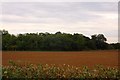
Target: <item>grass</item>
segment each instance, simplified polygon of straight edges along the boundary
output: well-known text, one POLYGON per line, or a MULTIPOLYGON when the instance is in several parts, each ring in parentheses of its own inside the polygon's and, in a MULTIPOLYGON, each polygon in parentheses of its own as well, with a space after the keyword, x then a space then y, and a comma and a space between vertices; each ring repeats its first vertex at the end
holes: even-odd
POLYGON ((12 61, 8 62, 12 65, 8 66, 3 66, 2 69, 2 78, 6 80, 7 78, 10 79, 18 79, 22 80, 20 79, 31 80, 42 80, 57 79, 57 80, 62 79, 62 80, 67 79, 73 80, 75 79, 79 80, 94 79, 100 80, 103 79, 107 80, 109 79, 114 80, 112 79, 119 80, 120 78, 120 72, 117 68, 105 67, 101 65, 97 65, 92 68, 93 69, 86 67, 88 66, 81 67, 77 67, 64 64, 60 66, 58 66, 54 64, 48 65, 49 64, 42 65, 38 64, 40 65, 29 64, 24 66, 22 64, 22 66, 12 61))

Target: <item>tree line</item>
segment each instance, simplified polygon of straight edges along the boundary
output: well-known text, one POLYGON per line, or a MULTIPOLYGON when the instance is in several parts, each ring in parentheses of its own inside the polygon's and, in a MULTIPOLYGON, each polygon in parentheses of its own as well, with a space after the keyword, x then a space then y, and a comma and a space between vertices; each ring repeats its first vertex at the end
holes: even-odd
POLYGON ((2 34, 2 50, 8 51, 6 50, 15 51, 74 51, 91 50, 99 50, 116 49, 120 49, 120 43, 115 43, 109 44, 106 42, 107 40, 103 34, 96 34, 91 36, 91 38, 87 37, 82 34, 75 33, 73 34, 57 32, 55 34, 51 34, 46 32, 47 33, 31 33, 19 34, 17 35, 11 34, 7 31, 5 30, 1 30, 2 34))

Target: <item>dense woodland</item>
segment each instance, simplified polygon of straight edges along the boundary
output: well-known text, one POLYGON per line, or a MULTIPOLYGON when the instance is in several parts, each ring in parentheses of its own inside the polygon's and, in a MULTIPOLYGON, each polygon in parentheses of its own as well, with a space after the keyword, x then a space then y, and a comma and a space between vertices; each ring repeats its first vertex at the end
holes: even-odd
POLYGON ((109 44, 106 42, 107 40, 103 34, 99 34, 91 35, 91 38, 87 37, 82 34, 80 34, 76 33, 72 34, 57 32, 55 34, 51 34, 46 32, 47 33, 30 33, 14 35, 9 33, 8 31, 4 30, 0 31, 2 32, 2 50, 19 51, 74 51, 91 50, 101 50, 116 49, 120 49, 120 43, 115 43, 109 44))

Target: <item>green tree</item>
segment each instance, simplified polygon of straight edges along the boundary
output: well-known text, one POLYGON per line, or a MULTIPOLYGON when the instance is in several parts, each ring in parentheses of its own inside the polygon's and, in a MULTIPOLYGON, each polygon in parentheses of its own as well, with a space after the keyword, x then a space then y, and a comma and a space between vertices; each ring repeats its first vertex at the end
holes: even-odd
POLYGON ((103 34, 99 34, 97 35, 93 35, 91 36, 93 41, 93 43, 94 41, 97 48, 98 49, 107 49, 107 45, 108 45, 106 42, 107 40, 103 34))
POLYGON ((90 38, 85 36, 82 34, 74 33, 76 34, 62 33, 60 31, 55 33, 56 34, 51 34, 47 32, 45 33, 30 33, 14 35, 13 34, 9 34, 9 32, 5 30, 3 30, 1 31, 2 35, 2 43, 1 42, 0 44, 2 44, 2 51, 3 50, 18 50, 29 51, 27 50, 36 51, 75 51, 88 50, 107 49, 120 49, 120 43, 109 44, 106 42, 107 40, 103 34, 98 34, 98 35, 96 34, 91 36, 91 40, 90 38))

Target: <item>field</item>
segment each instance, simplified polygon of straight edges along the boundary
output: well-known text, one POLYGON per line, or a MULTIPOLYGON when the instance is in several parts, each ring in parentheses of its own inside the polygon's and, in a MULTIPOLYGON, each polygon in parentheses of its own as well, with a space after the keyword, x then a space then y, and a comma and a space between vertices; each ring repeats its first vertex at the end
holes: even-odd
POLYGON ((105 66, 116 67, 118 66, 118 51, 116 50, 102 50, 98 51, 88 51, 72 52, 47 52, 31 51, 3 51, 2 54, 2 63, 4 66, 9 65, 9 61, 12 60, 16 62, 17 63, 22 64, 26 64, 30 63, 35 64, 51 64, 62 65, 64 64, 76 66, 86 66, 90 67, 96 65, 96 64, 100 64, 105 66))
POLYGON ((45 52, 25 51, 4 51, 2 55, 2 60, 3 64, 2 71, 2 78, 6 80, 6 78, 8 79, 12 79, 23 78, 26 80, 31 80, 29 79, 36 80, 50 80, 48 79, 53 78, 59 80, 60 80, 64 78, 70 80, 68 79, 74 80, 74 78, 84 80, 91 78, 97 78, 97 80, 100 80, 104 78, 111 80, 119 80, 120 73, 118 69, 118 51, 116 50, 111 50, 107 51, 89 51, 71 52, 45 52), (36 65, 37 64, 39 65, 36 65))

